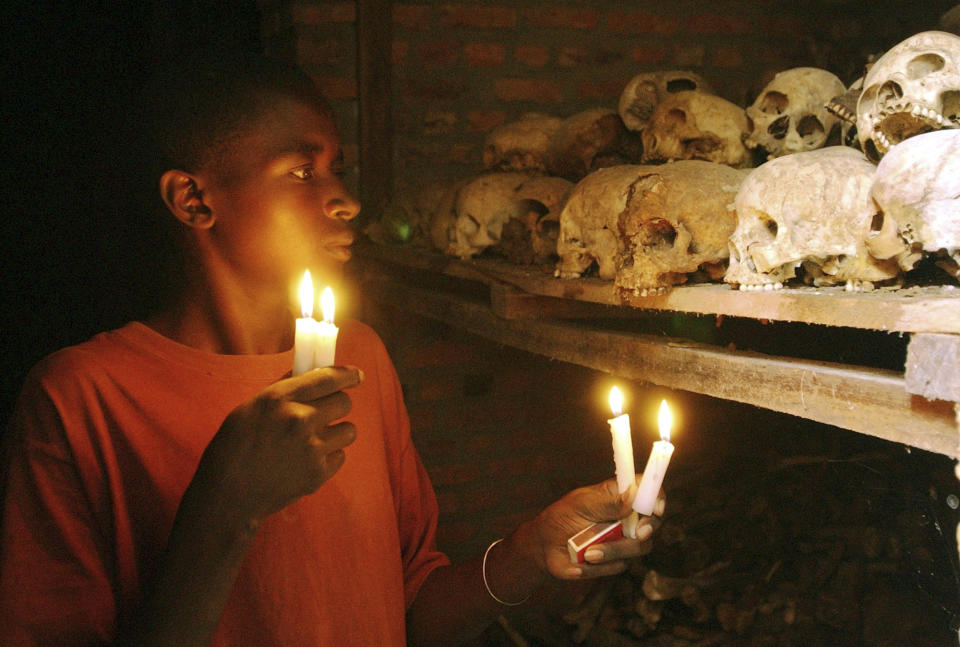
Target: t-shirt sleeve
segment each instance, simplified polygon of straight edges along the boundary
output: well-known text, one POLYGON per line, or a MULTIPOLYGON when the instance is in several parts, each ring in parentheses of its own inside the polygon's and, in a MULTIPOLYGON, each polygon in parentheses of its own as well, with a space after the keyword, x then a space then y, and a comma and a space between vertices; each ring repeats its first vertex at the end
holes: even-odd
POLYGON ((67 440, 64 420, 41 381, 32 373, 24 387, 6 433, 7 476, 4 484, 0 536, 0 644, 7 646, 48 645, 94 645, 108 642, 114 631, 116 610, 113 588, 107 572, 105 542, 96 529, 95 517, 67 440))
POLYGON ((439 512, 435 494, 428 474, 411 440, 409 419, 403 400, 401 387, 394 367, 381 343, 378 343, 378 371, 382 380, 382 398, 385 424, 391 428, 389 433, 395 434, 399 448, 393 474, 403 564, 405 605, 409 608, 427 577, 435 568, 450 564, 448 557, 438 550, 436 544, 436 534, 439 512))

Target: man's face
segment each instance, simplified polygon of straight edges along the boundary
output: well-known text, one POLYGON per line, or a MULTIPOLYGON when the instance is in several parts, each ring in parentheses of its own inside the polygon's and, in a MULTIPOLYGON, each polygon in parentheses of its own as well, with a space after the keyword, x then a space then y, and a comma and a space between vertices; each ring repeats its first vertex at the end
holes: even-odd
POLYGON ((228 154, 207 172, 202 172, 202 198, 216 219, 209 233, 215 250, 245 280, 289 284, 300 277, 307 268, 323 282, 325 276, 336 276, 349 257, 354 235, 348 221, 358 214, 360 205, 347 191, 340 176, 342 164, 340 144, 331 118, 312 106, 284 98, 276 100, 276 105, 228 144, 228 154))

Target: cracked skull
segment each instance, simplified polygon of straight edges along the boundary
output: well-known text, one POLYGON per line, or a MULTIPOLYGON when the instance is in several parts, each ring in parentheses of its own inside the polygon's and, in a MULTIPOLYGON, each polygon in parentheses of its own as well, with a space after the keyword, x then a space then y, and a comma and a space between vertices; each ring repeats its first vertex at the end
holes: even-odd
POLYGON ((619 257, 615 286, 623 290, 643 295, 685 282, 696 272, 705 280, 718 280, 722 278, 729 253, 728 240, 736 225, 733 202, 741 183, 750 172, 717 163, 693 160, 662 165, 637 167, 624 210, 619 217, 619 229, 623 250, 619 257))
POLYGON ((657 105, 669 96, 678 92, 696 90, 708 93, 714 92, 709 84, 697 73, 686 71, 673 70, 644 73, 634 76, 624 88, 619 101, 618 110, 625 126, 630 130, 639 132, 646 128, 657 105))
POLYGON ((943 128, 957 128, 960 124, 960 36, 940 31, 926 31, 914 35, 891 48, 869 69, 864 81, 864 89, 859 99, 857 109, 857 129, 861 147, 871 160, 877 161, 893 146, 915 135, 943 128))
POLYGON ((868 251, 865 242, 876 223, 877 208, 869 193, 876 168, 858 151, 849 147, 836 146, 772 159, 755 169, 743 183, 736 197, 737 226, 730 238, 730 263, 724 280, 743 289, 778 288, 795 275, 802 265, 807 280, 818 286, 845 284, 848 289, 871 289, 874 282, 892 280, 900 271, 896 261, 876 259, 868 251))
POLYGON ((884 234, 896 233, 897 239, 880 236, 869 244, 876 254, 897 259, 905 269, 910 269, 924 252, 939 256, 938 265, 956 278, 960 278, 960 158, 960 130, 942 130, 919 135, 893 147, 878 165, 871 193, 882 211, 883 223, 879 230, 884 234))
POLYGON ((833 98, 845 93, 846 89, 841 80, 831 72, 814 67, 800 67, 778 73, 746 111, 752 123, 752 131, 745 143, 751 148, 761 147, 772 157, 822 148, 838 120, 826 107, 833 98))
POLYGON ((743 140, 749 132, 747 116, 744 109, 720 97, 697 91, 684 91, 669 96, 655 108, 649 126, 642 132, 644 162, 652 162, 695 159, 720 163, 735 167, 750 166, 750 159, 743 140))

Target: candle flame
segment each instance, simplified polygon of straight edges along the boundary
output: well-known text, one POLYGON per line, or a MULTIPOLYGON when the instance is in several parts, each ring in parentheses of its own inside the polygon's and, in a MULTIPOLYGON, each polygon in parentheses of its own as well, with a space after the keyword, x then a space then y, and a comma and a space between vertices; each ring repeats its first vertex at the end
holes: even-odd
POLYGON ((300 286, 300 294, 301 310, 303 318, 308 318, 312 316, 314 299, 314 292, 312 279, 309 270, 306 270, 300 286))
POLYGON ((324 290, 321 296, 321 310, 324 322, 333 324, 335 306, 334 296, 331 288, 328 285, 324 290))
POLYGON ((658 420, 660 436, 663 441, 670 441, 670 431, 672 423, 672 414, 666 400, 662 400, 659 411, 658 420))
POLYGON ((609 403, 614 417, 620 416, 622 414, 623 406, 623 397, 621 392, 617 386, 613 386, 610 392, 609 399, 609 403))

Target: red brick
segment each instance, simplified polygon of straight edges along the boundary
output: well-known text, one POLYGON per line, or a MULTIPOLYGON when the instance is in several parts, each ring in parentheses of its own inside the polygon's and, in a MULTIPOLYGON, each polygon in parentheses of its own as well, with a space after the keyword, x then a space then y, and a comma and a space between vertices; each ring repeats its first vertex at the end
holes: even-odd
POLYGON ((441 20, 444 25, 452 27, 497 28, 512 28, 516 26, 517 19, 515 10, 507 7, 467 5, 443 5, 441 9, 441 20))
POLYGON ((295 24, 301 24, 320 25, 334 23, 350 23, 355 22, 356 18, 355 2, 342 2, 340 3, 328 3, 311 5, 295 4, 292 9, 292 19, 295 24))
POLYGON ((724 68, 738 68, 743 66, 744 61, 744 57, 740 47, 735 45, 718 48, 715 52, 712 61, 717 67, 724 68))
POLYGON ((523 79, 514 78, 510 79, 499 79, 494 82, 494 94, 497 99, 503 101, 532 101, 544 103, 560 103, 563 99, 563 92, 559 82, 542 79, 523 79))
POLYGON ((357 89, 356 80, 352 78, 332 77, 315 77, 313 78, 320 88, 326 98, 331 100, 342 99, 352 99, 357 97, 357 89))
POLYGON ((746 18, 741 16, 713 15, 696 15, 689 18, 687 24, 687 30, 693 34, 745 34, 750 33, 751 29, 750 21, 746 18))
POLYGON ((622 93, 625 84, 623 80, 618 80, 614 81, 593 81, 581 82, 578 87, 577 92, 577 98, 604 101, 612 99, 616 103, 622 93))
POLYGON ((331 38, 324 39, 301 35, 296 40, 296 51, 297 61, 308 66, 324 65, 327 69, 336 68, 345 64, 353 64, 355 57, 355 53, 345 49, 339 39, 331 38))
POLYGON ((440 65, 454 65, 457 61, 459 57, 459 45, 454 42, 431 42, 418 45, 418 50, 420 58, 425 64, 440 65))
POLYGON ((473 357, 473 352, 469 345, 443 341, 440 341, 426 345, 407 351, 404 359, 408 368, 421 368, 462 364, 470 361, 473 357))
POLYGON ((399 65, 403 63, 408 53, 409 49, 408 43, 399 41, 394 41, 392 44, 392 62, 399 65))
POLYGON ((578 29, 593 29, 598 25, 599 15, 597 10, 568 7, 550 7, 546 8, 528 9, 524 11, 524 18, 534 26, 543 27, 558 27, 578 29))
POLYGON ((786 37, 792 39, 796 39, 797 35, 806 32, 807 28, 804 22, 798 19, 780 16, 767 16, 758 19, 757 26, 757 33, 764 35, 766 37, 786 37))
POLYGON ((506 49, 504 45, 493 43, 473 43, 464 46, 464 53, 468 66, 472 67, 491 66, 498 66, 503 64, 506 59, 506 49))
POLYGON ((680 21, 679 17, 665 16, 647 13, 614 11, 607 14, 607 27, 610 31, 620 33, 628 33, 674 35, 679 31, 680 21))
POLYGON ((419 103, 426 101, 460 99, 465 90, 463 82, 458 79, 442 77, 438 74, 435 78, 425 79, 406 79, 400 87, 400 96, 406 100, 419 103))
POLYGON ((550 59, 550 52, 548 48, 543 46, 527 45, 518 45, 514 51, 514 58, 519 62, 530 67, 541 67, 547 64, 550 59))
POLYGON ((489 110, 479 111, 472 111, 467 114, 468 130, 474 133, 483 133, 488 132, 507 122, 507 113, 499 110, 489 110))
POLYGON ((680 68, 698 67, 704 64, 705 52, 703 45, 697 44, 679 44, 675 46, 673 57, 674 64, 680 68))
POLYGON ((431 7, 424 5, 411 5, 395 4, 393 7, 393 19, 396 24, 405 28, 412 29, 422 29, 428 27, 431 16, 431 7))
POLYGON ((661 45, 647 45, 635 47, 630 54, 634 61, 641 64, 655 64, 664 62, 667 56, 667 50, 665 46, 661 45))

